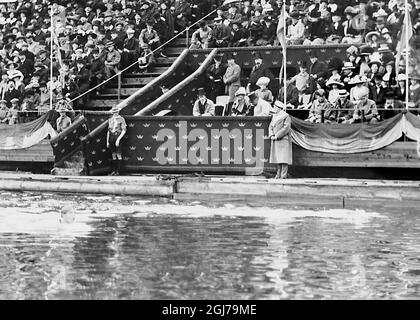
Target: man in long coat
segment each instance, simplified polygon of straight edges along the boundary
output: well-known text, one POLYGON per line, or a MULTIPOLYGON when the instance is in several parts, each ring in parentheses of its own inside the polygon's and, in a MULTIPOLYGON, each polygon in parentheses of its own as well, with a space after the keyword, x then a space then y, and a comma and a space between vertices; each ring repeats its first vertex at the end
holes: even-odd
POLYGON ((283 179, 287 178, 288 166, 292 164, 292 140, 290 132, 291 132, 291 117, 284 111, 285 105, 279 101, 275 101, 274 105, 271 111, 273 117, 269 126, 269 136, 271 140, 270 159, 270 163, 277 164, 277 173, 274 179, 283 179))
POLYGON ((241 70, 240 66, 235 63, 235 59, 233 55, 234 54, 229 54, 227 59, 228 63, 228 66, 224 75, 223 80, 226 86, 226 92, 229 96, 229 103, 233 102, 235 98, 235 94, 241 85, 240 79, 241 75, 241 70))

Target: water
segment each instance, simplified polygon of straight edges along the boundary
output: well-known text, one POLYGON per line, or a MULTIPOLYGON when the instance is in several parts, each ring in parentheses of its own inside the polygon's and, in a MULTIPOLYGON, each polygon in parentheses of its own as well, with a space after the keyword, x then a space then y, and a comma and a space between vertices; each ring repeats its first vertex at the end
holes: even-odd
POLYGON ((301 210, 270 207, 253 207, 242 203, 227 204, 181 203, 164 199, 139 199, 116 197, 63 195, 2 192, 0 196, 0 299, 418 299, 420 295, 420 220, 417 212, 400 212, 380 213, 344 210, 301 210), (75 223, 59 224, 60 208, 70 205, 76 210, 75 223))

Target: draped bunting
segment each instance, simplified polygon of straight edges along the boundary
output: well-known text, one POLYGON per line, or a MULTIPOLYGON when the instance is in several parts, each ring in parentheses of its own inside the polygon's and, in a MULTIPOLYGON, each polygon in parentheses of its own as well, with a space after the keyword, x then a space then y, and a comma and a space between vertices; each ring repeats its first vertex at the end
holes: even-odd
POLYGON ((294 143, 308 150, 327 153, 341 153, 348 154, 366 152, 380 149, 389 145, 400 138, 404 134, 410 139, 420 142, 420 118, 409 112, 405 114, 401 113, 387 120, 373 124, 360 123, 354 124, 314 124, 292 117, 292 129, 291 133, 294 143))
POLYGON ((11 150, 28 148, 39 143, 49 135, 53 137, 56 135, 55 131, 47 120, 48 118, 48 114, 46 114, 31 122, 22 124, 8 125, 6 124, 0 125, 0 150, 11 150))

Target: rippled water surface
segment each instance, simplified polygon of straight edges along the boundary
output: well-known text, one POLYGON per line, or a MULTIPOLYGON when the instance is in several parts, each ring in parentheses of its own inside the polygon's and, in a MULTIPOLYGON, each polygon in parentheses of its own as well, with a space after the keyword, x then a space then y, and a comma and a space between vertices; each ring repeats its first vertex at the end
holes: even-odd
POLYGON ((63 195, 2 192, 0 196, 0 299, 408 299, 418 299, 420 295, 420 220, 417 210, 406 212, 377 213, 360 210, 295 210, 266 205, 255 207, 238 203, 217 204, 193 202, 182 203, 163 199, 141 199, 117 197, 63 195), (59 224, 60 209, 69 204, 76 212, 74 223, 59 224))

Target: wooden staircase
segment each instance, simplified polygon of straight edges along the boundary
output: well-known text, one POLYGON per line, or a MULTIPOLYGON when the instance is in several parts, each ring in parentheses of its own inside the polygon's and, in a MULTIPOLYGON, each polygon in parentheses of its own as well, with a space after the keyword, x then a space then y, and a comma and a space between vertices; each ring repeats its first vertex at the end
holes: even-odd
POLYGON ((147 73, 131 72, 123 72, 121 79, 121 83, 120 100, 118 100, 118 80, 116 76, 113 80, 110 80, 101 94, 97 96, 91 96, 88 105, 88 110, 101 111, 106 111, 108 110, 130 96, 167 70, 186 47, 186 39, 181 37, 173 40, 164 51, 167 56, 166 58, 162 57, 157 57, 156 60, 155 65, 150 68, 147 73))

